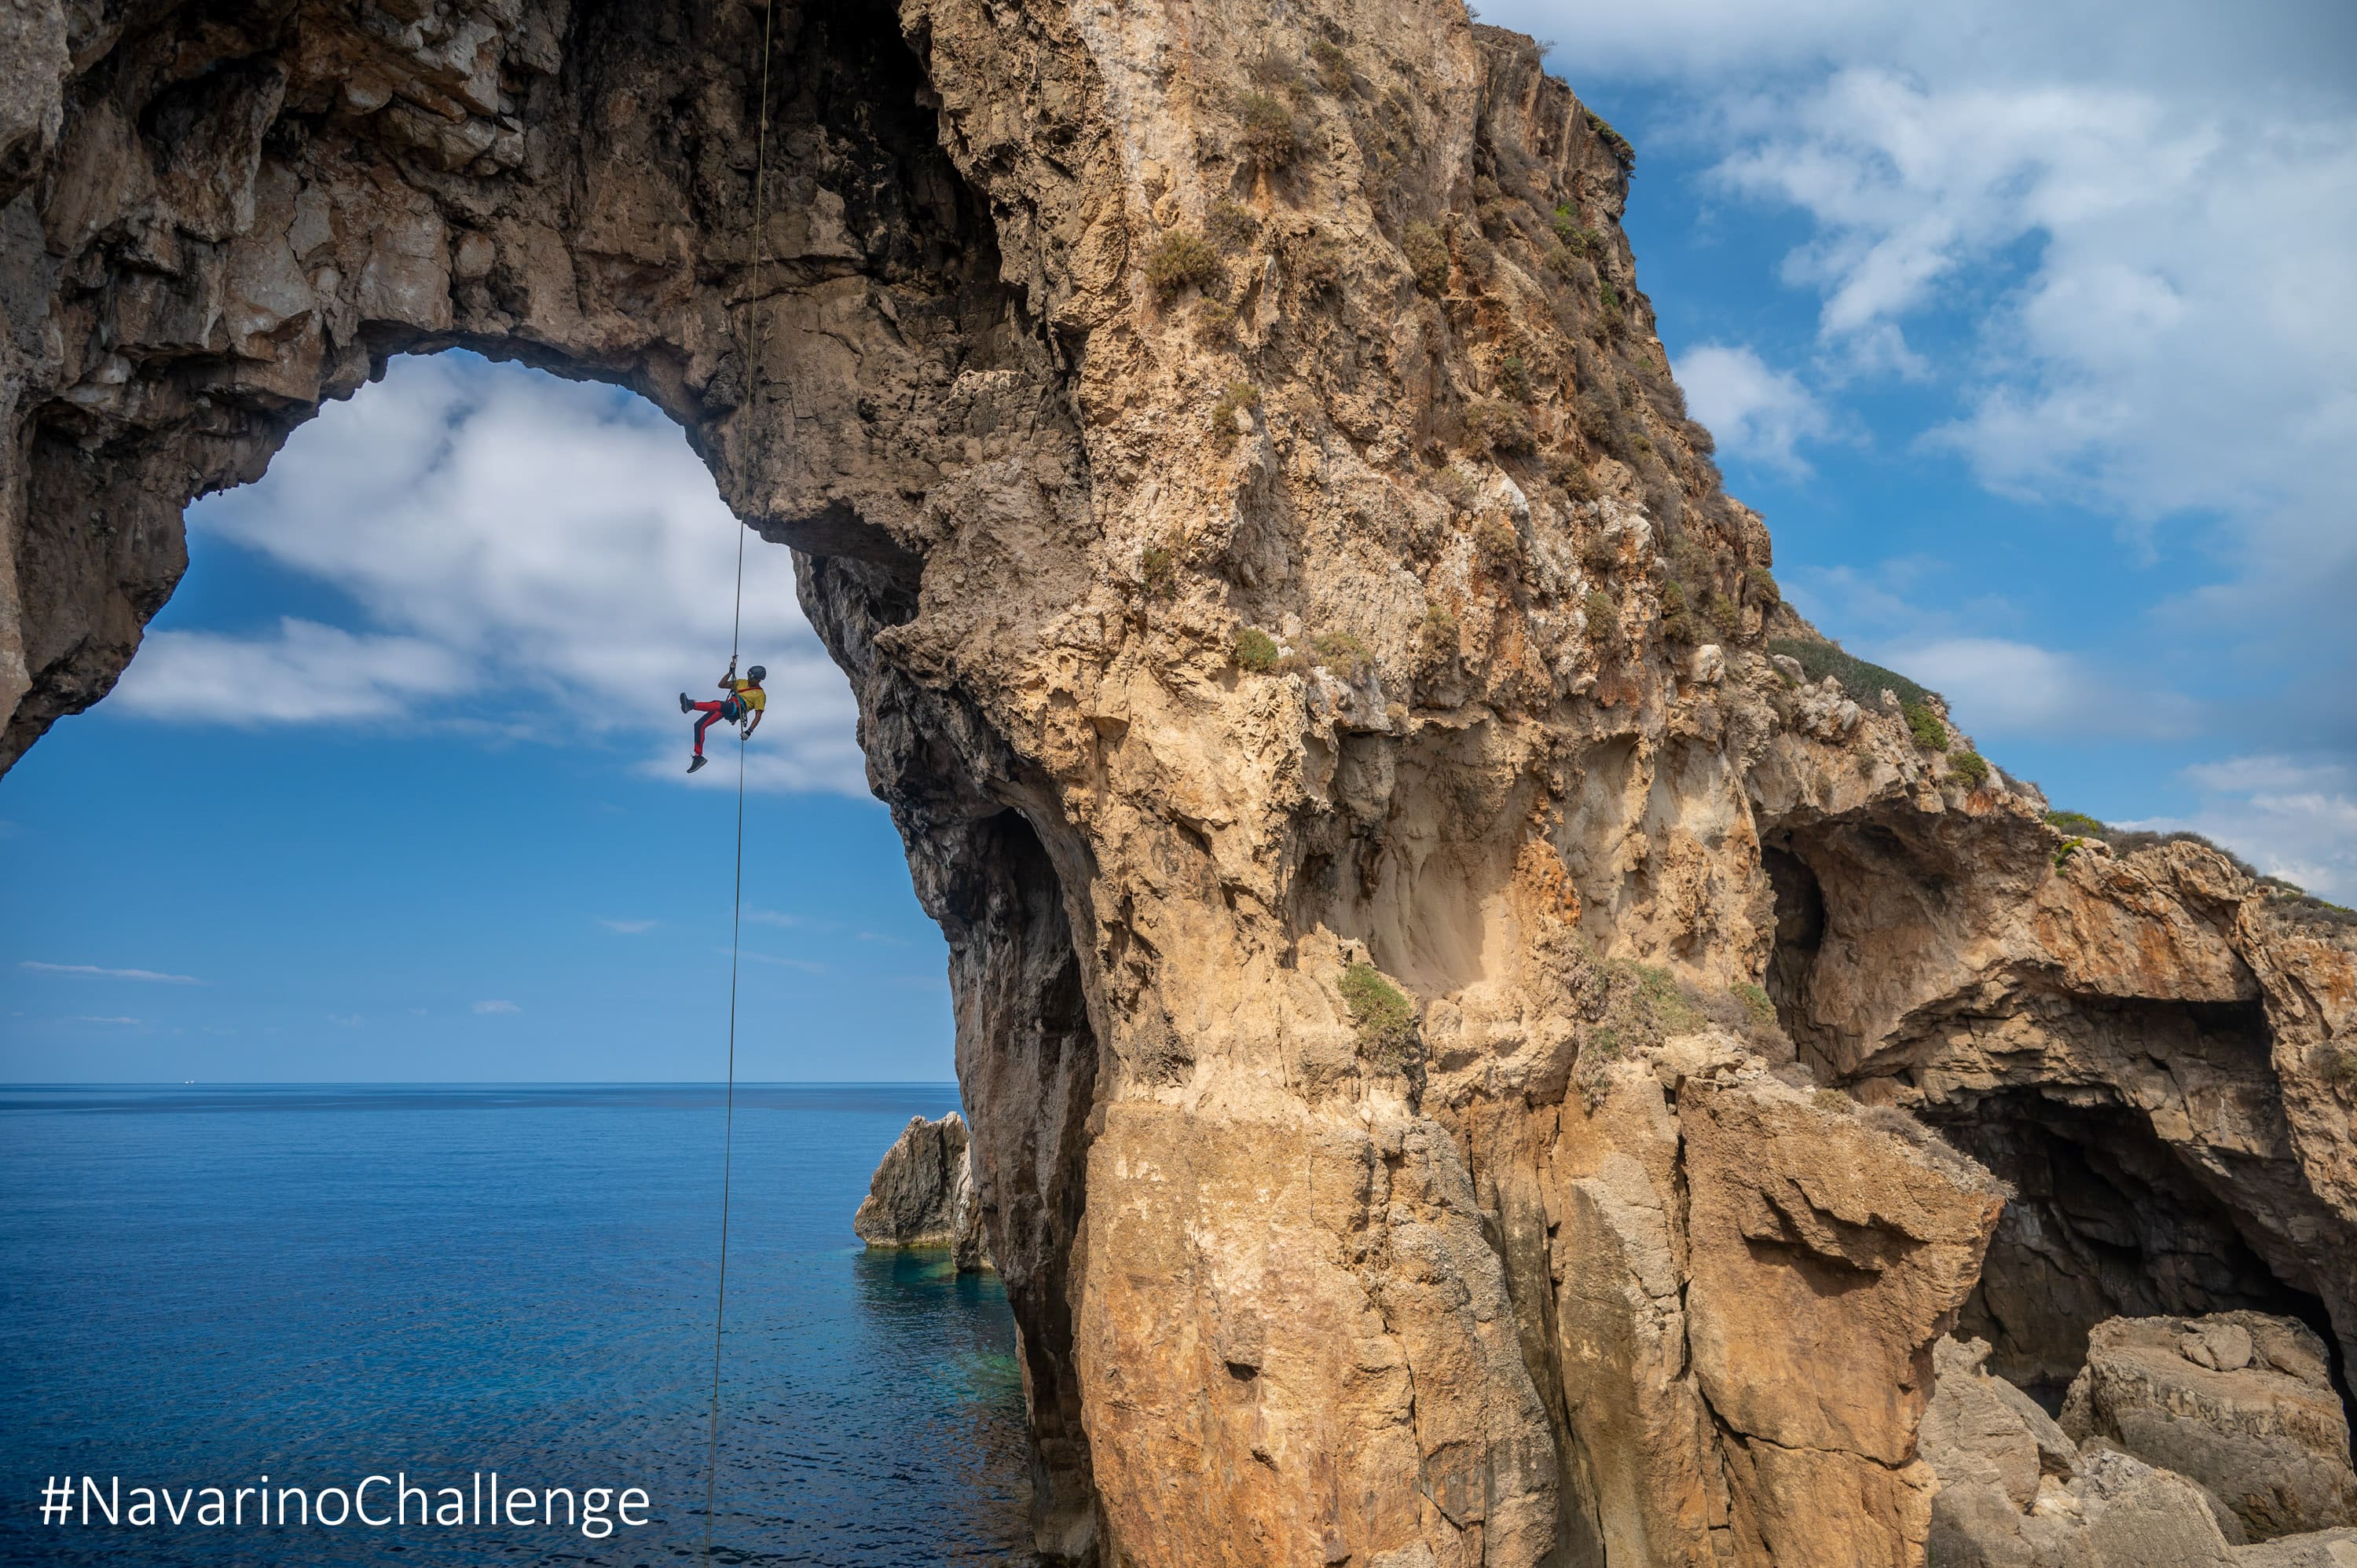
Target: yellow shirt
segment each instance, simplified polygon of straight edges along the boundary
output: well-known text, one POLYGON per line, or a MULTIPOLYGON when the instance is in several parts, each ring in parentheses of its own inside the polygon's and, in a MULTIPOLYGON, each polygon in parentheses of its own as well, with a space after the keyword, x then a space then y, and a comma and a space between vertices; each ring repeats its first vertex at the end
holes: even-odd
POLYGON ((765 712, 766 695, 761 687, 749 681, 739 679, 730 682, 730 686, 739 702, 748 710, 754 712, 765 712))

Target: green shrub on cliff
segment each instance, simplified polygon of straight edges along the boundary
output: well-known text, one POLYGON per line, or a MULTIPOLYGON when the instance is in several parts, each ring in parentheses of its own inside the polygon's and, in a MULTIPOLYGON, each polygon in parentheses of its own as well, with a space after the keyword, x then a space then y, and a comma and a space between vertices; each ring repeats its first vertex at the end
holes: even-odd
POLYGON ((1176 593, 1178 575, 1178 559, 1174 551, 1166 545, 1156 545, 1145 550, 1141 559, 1141 578, 1146 596, 1153 599, 1165 601, 1176 593))
POLYGON ((1237 251, 1249 246, 1258 236, 1261 227, 1258 219, 1247 209, 1234 202, 1220 202, 1213 207, 1207 217, 1206 227, 1211 239, 1223 250, 1237 251))
POLYGON ((1623 295, 1612 281, 1601 279, 1598 285, 1598 306, 1595 320, 1598 330, 1589 335, 1600 343, 1622 331, 1626 322, 1623 295))
POLYGON ((1437 295, 1446 289, 1449 278, 1450 260, 1448 246, 1439 231, 1430 224, 1419 222, 1407 225, 1401 237, 1401 248, 1420 288, 1427 294, 1437 295))
POLYGON ((1480 399, 1467 406, 1462 422, 1466 443, 1469 447, 1493 455, 1527 454, 1536 444, 1530 425, 1521 410, 1500 399, 1480 399))
POLYGON ((1631 1052, 1655 1047, 1666 1038, 1700 1030, 1709 1020, 1706 1011, 1669 969, 1625 961, 1597 962, 1591 959, 1596 989, 1590 1025, 1582 1030, 1575 1075, 1591 1108, 1601 1100, 1605 1069, 1631 1052))
POLYGON ((1690 644, 1699 640, 1697 625, 1690 610, 1687 593, 1683 584, 1674 578, 1661 585, 1659 598, 1662 609, 1662 627, 1663 636, 1673 641, 1690 644))
POLYGON ((1353 677, 1374 662, 1374 650, 1364 639, 1349 631, 1330 631, 1318 634, 1312 640, 1311 646, 1320 662, 1348 677, 1353 677))
POLYGON ((1739 607, 1724 596, 1714 591, 1705 596, 1704 611, 1713 626, 1726 640, 1732 641, 1739 635, 1742 624, 1739 607))
POLYGON ((1611 593, 1601 587, 1588 589, 1582 601, 1582 607, 1587 618, 1587 628, 1590 635, 1601 639, 1616 637, 1620 629, 1620 603, 1611 593))
POLYGON ((1300 130, 1293 112, 1281 99, 1263 92, 1244 93, 1240 104, 1243 124, 1239 144, 1246 159, 1265 171, 1285 167, 1299 154, 1300 130))
POLYGON ((1279 645, 1265 632, 1255 628, 1244 627, 1237 631, 1232 651, 1234 660, 1240 668, 1251 672, 1266 673, 1275 669, 1280 657, 1279 645))
POLYGON ((1908 703, 1902 704, 1902 714, 1916 746, 1935 752, 1947 752, 1951 744, 1948 729, 1937 713, 1926 703, 1908 703))
POLYGON ((1341 48, 1331 40, 1321 38, 1311 42, 1309 52, 1317 71, 1319 83, 1327 91, 1339 95, 1348 91, 1351 85, 1351 76, 1347 56, 1341 48))
POLYGON ((1376 1065, 1394 1069, 1404 1065, 1416 1038, 1415 1013, 1410 999, 1371 964, 1360 961, 1346 967, 1337 988, 1350 1014, 1362 1050, 1376 1065))
POLYGON ((1968 789, 1976 791, 1986 785, 1992 770, 1985 758, 1971 750, 1953 754, 1950 759, 1950 770, 1968 789))
POLYGON ((1523 562, 1523 543, 1517 530, 1503 518, 1493 514, 1488 514, 1479 518, 1470 532, 1479 558, 1489 570, 1503 577, 1512 578, 1519 574, 1523 562))
POLYGON ((1704 1015, 1689 1002, 1675 976, 1666 968, 1639 964, 1630 965, 1635 983, 1636 999, 1640 1012, 1652 1026, 1658 1038, 1682 1034, 1700 1028, 1705 1021, 1704 1015))
POLYGON ((1552 227, 1561 245, 1572 257, 1585 257, 1600 248, 1600 239, 1596 231, 1580 224, 1573 208, 1567 203, 1558 203, 1551 216, 1552 227))
POLYGON ((1730 993, 1740 1003, 1751 1023, 1763 1026, 1778 1024, 1778 1015, 1772 999, 1762 987, 1749 982, 1738 982, 1729 987, 1730 993))
POLYGON ((1807 681, 1815 682, 1833 675, 1850 698, 1869 708, 1878 703, 1881 691, 1891 690, 1903 703, 1925 703, 1934 693, 1903 675, 1852 656, 1830 640, 1786 638, 1770 640, 1769 647, 1770 653, 1793 658, 1802 667, 1807 681))
POLYGON ((1587 125, 1605 144, 1626 173, 1633 173, 1635 156, 1633 148, 1624 136, 1591 109, 1584 113, 1587 125))
POLYGON ((1223 447, 1231 444, 1237 435, 1235 416, 1240 413, 1257 407, 1261 401, 1260 388, 1250 382, 1238 381, 1228 384, 1209 413, 1213 438, 1223 447))
POLYGON ((1190 285, 1213 294, 1226 282, 1226 267, 1217 250, 1202 237, 1189 231, 1175 231, 1166 235, 1148 255, 1146 269, 1146 283, 1158 299, 1168 301, 1190 285))

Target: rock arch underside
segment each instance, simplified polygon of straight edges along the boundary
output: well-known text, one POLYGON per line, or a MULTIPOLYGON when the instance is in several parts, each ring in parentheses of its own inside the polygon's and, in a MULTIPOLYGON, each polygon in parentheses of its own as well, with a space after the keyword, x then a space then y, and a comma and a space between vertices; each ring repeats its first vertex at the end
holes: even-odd
POLYGON ((1512 36, 1454 4, 912 0, 762 8, 735 0, 257 0, 241 5, 21 1, 0 13, 0 758, 105 694, 185 568, 184 504, 257 477, 291 428, 403 354, 459 346, 636 388, 681 423, 747 526, 795 551, 803 606, 856 692, 869 772, 950 945, 960 1071, 987 1234, 1020 1326, 1042 1554, 1109 1564, 1894 1564, 1921 1562, 1937 1482, 1917 1449, 1938 1335, 1961 1324, 2026 1388, 2071 1376, 2099 1318, 2258 1307, 2357 1346, 2352 947, 2200 844, 2067 850, 2033 790, 1920 746, 1899 711, 1778 664, 1768 641, 1814 635, 1776 598, 1764 525, 1725 493, 1673 381, 1620 229, 1626 147, 1512 36), (772 27, 764 234, 751 232, 764 26, 772 27))

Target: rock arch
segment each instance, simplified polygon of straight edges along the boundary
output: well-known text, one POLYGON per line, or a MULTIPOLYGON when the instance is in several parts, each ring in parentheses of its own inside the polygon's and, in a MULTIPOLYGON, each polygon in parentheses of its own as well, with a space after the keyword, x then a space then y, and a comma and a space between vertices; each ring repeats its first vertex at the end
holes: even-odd
MULTIPOLYGON (((2098 993, 2155 994, 2069 950, 2087 931, 2201 923, 2259 978, 2311 1233, 2339 1238, 2357 1203, 2335 1061, 2357 986, 2343 947, 2282 939, 2250 884, 2194 856, 2141 882, 2057 872, 2034 796, 1969 782, 1910 746, 1899 717, 1779 669, 1763 640, 1808 629, 1777 603, 1763 525, 1725 494, 1674 384, 1619 225, 1630 154, 1514 35, 1472 26, 1461 5, 1336 0, 1283 13, 1233 0, 1143 9, 929 0, 762 9, 737 0, 282 0, 235 9, 147 3, 93 11, 37 2, 7 12, 0 67, 1 692, 12 710, 0 762, 107 690, 186 564, 178 513, 189 497, 255 478, 288 428, 400 353, 457 345, 635 387, 680 421, 747 525, 797 551, 803 607, 854 684, 872 782, 895 812, 925 906, 946 929, 982 1204, 1022 1331, 1047 1552, 1106 1564, 1918 1562, 1932 1481, 1913 1450, 1935 1337, 1968 1294, 2000 1201, 1986 1174, 1910 1126, 1819 1086, 1740 989, 1768 977, 1778 922, 1763 837, 1875 812, 1955 840, 1960 878, 2052 914, 2002 932, 2098 993), (767 270, 748 243, 762 27, 775 25, 767 270)), ((1958 974, 1887 956, 1859 989, 1845 1083, 1958 974)))

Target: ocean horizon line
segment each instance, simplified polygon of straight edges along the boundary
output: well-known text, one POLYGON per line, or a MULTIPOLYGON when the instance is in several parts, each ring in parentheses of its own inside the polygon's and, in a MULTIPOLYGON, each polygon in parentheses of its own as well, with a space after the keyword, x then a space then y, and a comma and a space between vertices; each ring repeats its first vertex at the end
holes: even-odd
POLYGON ((748 1114, 784 1112, 936 1115, 963 1106, 956 1083, 944 1080, 865 1080, 738 1081, 733 1092, 720 1080, 472 1080, 263 1082, 196 1080, 180 1082, 0 1084, 0 1114, 277 1114, 311 1112, 338 1113, 601 1111, 719 1112, 728 1104, 748 1114))
MULTIPOLYGON (((205 1079, 180 1080, 132 1079, 101 1080, 0 1079, 0 1092, 28 1090, 240 1089, 351 1090, 371 1088, 396 1089, 544 1089, 552 1090, 670 1088, 724 1090, 728 1080, 663 1079, 205 1079)), ((914 1089, 956 1087, 954 1079, 740 1079, 734 1085, 738 1089, 914 1089)))

